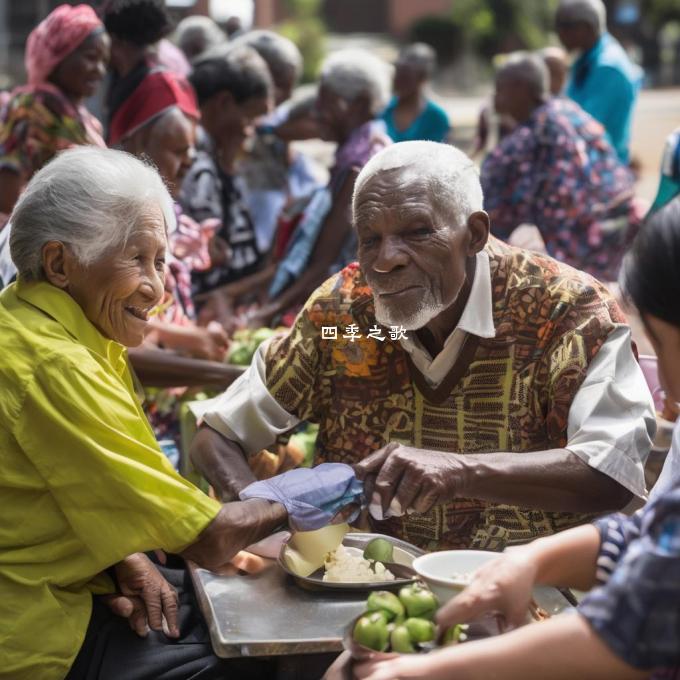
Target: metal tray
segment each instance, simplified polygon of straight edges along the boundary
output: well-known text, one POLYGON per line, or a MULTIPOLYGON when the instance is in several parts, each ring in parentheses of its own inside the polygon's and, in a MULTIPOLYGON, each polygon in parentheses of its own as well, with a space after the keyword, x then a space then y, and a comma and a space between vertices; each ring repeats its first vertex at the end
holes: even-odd
MULTIPOLYGON (((382 590, 387 589, 398 588, 418 579, 414 577, 410 579, 398 578, 389 581, 371 582, 329 582, 323 581, 324 567, 320 568, 308 577, 302 577, 292 572, 287 566, 283 557, 287 543, 283 542, 277 562, 283 571, 290 575, 299 586, 308 590, 328 590, 363 591, 378 589, 382 590)), ((376 538, 384 538, 394 545, 394 562, 408 566, 411 566, 415 558, 426 553, 413 545, 399 539, 381 534, 369 533, 347 533, 341 544, 347 547, 355 547, 363 551, 368 543, 376 538)))

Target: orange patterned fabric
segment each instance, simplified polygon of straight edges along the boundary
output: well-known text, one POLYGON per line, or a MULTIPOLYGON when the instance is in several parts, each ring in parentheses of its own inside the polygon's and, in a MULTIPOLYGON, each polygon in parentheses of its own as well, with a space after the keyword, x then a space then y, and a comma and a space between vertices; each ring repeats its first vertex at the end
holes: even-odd
MULTIPOLYGON (((400 344, 387 338, 383 341, 366 338, 376 324, 371 293, 356 263, 326 282, 309 300, 289 334, 270 344, 267 354, 267 388, 282 407, 299 418, 320 423, 316 460, 355 463, 392 440, 424 449, 467 453, 506 452, 524 453, 565 446, 569 408, 593 358, 617 323, 626 321, 612 296, 593 278, 549 258, 510 247, 492 238, 486 248, 490 258, 495 338, 469 338, 468 363, 454 370, 445 390, 428 390, 400 344), (338 326, 338 340, 321 339, 321 326, 338 326), (341 337, 350 324, 357 325, 363 337, 353 341, 341 337)), ((394 535, 427 549, 472 547, 497 550, 588 521, 590 516, 540 511, 459 498, 424 515, 409 515, 375 523, 374 530, 394 535)))

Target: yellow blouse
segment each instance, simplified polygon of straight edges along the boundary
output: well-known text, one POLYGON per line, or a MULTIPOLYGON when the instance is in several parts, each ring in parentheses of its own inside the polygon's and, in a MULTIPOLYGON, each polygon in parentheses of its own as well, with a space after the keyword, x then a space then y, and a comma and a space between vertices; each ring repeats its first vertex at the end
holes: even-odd
POLYGON ((220 506, 176 473, 161 452, 135 394, 124 347, 106 338, 88 321, 79 305, 65 292, 45 282, 17 282, 0 293, 0 557, 0 678, 30 679, 64 678, 81 646, 90 617, 92 593, 110 592, 113 584, 103 571, 129 554, 159 548, 175 553, 193 542, 219 511, 220 506))

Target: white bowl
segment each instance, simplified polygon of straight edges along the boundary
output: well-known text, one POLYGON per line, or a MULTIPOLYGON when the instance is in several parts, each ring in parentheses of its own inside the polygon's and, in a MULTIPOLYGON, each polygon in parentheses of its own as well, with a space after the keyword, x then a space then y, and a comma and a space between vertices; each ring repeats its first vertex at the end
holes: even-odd
POLYGON ((465 588, 466 582, 455 578, 454 574, 471 574, 483 564, 499 556, 499 553, 487 551, 467 550, 450 550, 430 553, 417 558, 413 562, 412 567, 427 584, 439 600, 441 606, 465 588))

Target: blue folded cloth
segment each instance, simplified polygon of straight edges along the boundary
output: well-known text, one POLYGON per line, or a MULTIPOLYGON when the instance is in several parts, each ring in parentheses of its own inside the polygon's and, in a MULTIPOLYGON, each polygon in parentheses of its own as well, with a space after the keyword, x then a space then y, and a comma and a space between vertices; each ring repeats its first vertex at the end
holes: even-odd
POLYGON ((358 507, 353 514, 343 521, 352 522, 365 504, 362 482, 356 478, 353 468, 349 465, 337 463, 325 463, 312 468, 303 468, 295 469, 269 479, 255 482, 243 489, 239 495, 241 500, 260 498, 281 503, 288 511, 290 528, 294 531, 309 531, 319 529, 331 523, 334 517, 346 506, 354 504, 358 507))

